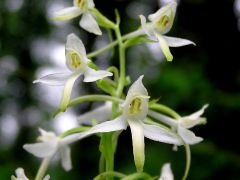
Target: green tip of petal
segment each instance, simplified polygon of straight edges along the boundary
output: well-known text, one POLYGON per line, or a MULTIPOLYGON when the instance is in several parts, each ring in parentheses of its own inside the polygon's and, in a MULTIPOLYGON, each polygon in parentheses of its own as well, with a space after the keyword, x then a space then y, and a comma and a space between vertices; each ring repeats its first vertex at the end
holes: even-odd
POLYGON ((172 62, 173 58, 174 57, 170 54, 167 56, 166 57, 168 62, 172 62))

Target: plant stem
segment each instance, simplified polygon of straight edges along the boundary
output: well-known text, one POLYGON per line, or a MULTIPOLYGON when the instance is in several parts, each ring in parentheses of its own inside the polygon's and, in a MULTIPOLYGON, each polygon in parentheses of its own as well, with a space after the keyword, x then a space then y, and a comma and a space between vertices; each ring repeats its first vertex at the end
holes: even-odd
POLYGON ((113 171, 108 171, 110 172, 105 172, 100 174, 93 179, 94 180, 101 180, 105 177, 112 176, 110 177, 114 177, 123 178, 127 176, 125 174, 113 171))
MULTIPOLYGON (((88 58, 92 58, 110 49, 111 49, 117 45, 118 45, 118 40, 116 40, 112 42, 104 47, 100 49, 95 51, 88 54, 87 55, 88 58)), ((132 38, 138 36, 142 34, 142 30, 140 29, 135 31, 134 31, 123 36, 122 35, 122 40, 124 40, 132 38)))
POLYGON ((186 153, 186 163, 184 175, 182 178, 182 180, 186 180, 189 173, 191 162, 191 153, 190 146, 188 144, 184 144, 186 153))
POLYGON ((118 102, 116 103, 122 102, 122 100, 118 98, 106 95, 85 95, 87 96, 82 96, 72 100, 68 105, 68 107, 74 106, 81 103, 85 102, 94 101, 107 101, 118 102))
POLYGON ((171 116, 172 117, 177 120, 178 119, 182 117, 180 115, 170 108, 164 105, 160 104, 153 104, 148 107, 151 109, 153 109, 161 112, 171 116))
POLYGON ((37 173, 35 180, 42 180, 44 176, 45 173, 50 161, 51 157, 48 157, 44 159, 43 160, 37 173))

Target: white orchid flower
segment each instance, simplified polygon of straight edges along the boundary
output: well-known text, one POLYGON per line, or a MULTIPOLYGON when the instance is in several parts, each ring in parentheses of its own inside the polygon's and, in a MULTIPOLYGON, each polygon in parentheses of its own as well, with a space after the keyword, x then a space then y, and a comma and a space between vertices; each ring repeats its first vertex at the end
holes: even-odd
MULTIPOLYGON (((15 176, 11 176, 11 180, 29 180, 26 176, 24 172, 24 169, 22 168, 17 168, 15 172, 16 174, 16 178, 15 176)), ((43 180, 49 180, 50 178, 50 176, 48 175, 44 177, 43 180)))
POLYGON ((63 21, 72 19, 81 15, 82 15, 82 17, 79 23, 82 28, 91 33, 93 33, 97 35, 102 35, 102 33, 94 17, 91 13, 90 10, 94 8, 95 6, 93 0, 73 0, 73 7, 71 7, 65 8, 56 12, 53 18, 55 20, 63 21))
POLYGON ((140 16, 142 27, 146 34, 152 38, 152 37, 156 38, 159 42, 162 51, 168 61, 172 61, 173 57, 170 51, 169 47, 178 47, 187 45, 191 44, 196 45, 192 41, 180 38, 171 37, 163 35, 169 32, 173 24, 175 16, 176 11, 177 3, 172 1, 158 10, 157 12, 148 16, 148 18, 150 21, 150 23, 146 23, 146 18, 142 15, 140 15, 140 16))
POLYGON ((112 102, 107 101, 107 102, 100 106, 95 109, 92 110, 81 115, 77 117, 78 122, 81 124, 92 125, 92 122, 96 121, 96 123, 100 123, 111 119, 112 113, 112 102))
POLYGON ((195 126, 196 125, 200 124, 205 121, 205 118, 204 118, 200 116, 204 113, 204 111, 208 106, 209 105, 204 105, 200 110, 188 116, 181 117, 180 119, 174 119, 157 112, 150 110, 148 114, 152 117, 169 125, 174 129, 176 129, 178 134, 182 138, 185 143, 190 144, 196 144, 202 141, 203 139, 203 138, 195 136, 195 134, 187 128, 191 128, 195 126))
POLYGON ((159 180, 174 180, 174 178, 171 168, 170 163, 165 163, 167 164, 164 164, 161 170, 161 174, 159 180))
POLYGON ((67 40, 65 50, 66 60, 66 64, 68 68, 71 72, 67 73, 61 73, 51 74, 34 81, 33 83, 41 83, 49 85, 62 86, 64 85, 64 89, 63 94, 60 105, 60 109, 63 111, 65 110, 67 106, 70 99, 72 88, 74 84, 74 83, 79 76, 84 75, 84 82, 92 82, 103 78, 108 76, 112 76, 112 73, 111 73, 107 71, 99 70, 95 70, 89 67, 88 64, 90 61, 87 57, 85 48, 82 42, 76 35, 72 34, 71 34, 67 36, 67 40))
POLYGON ((174 134, 161 127, 153 125, 144 124, 143 121, 146 117, 148 112, 148 100, 149 98, 148 93, 144 86, 143 87, 142 80, 143 76, 140 76, 132 85, 129 89, 126 99, 122 105, 123 111, 122 115, 113 120, 101 123, 82 133, 76 134, 71 135, 65 138, 62 143, 68 144, 77 140, 96 133, 110 132, 122 130, 126 129, 129 124, 131 131, 132 135, 133 151, 135 163, 136 167, 138 171, 142 171, 143 169, 145 157, 144 150, 144 136, 155 141, 157 141, 177 145, 182 145, 182 141, 174 134))
POLYGON ((30 144, 25 144, 23 147, 25 150, 39 158, 50 158, 54 156, 57 151, 60 151, 61 161, 61 163, 63 167, 66 171, 68 171, 72 168, 72 164, 71 160, 70 155, 71 154, 69 146, 61 144, 61 138, 57 137, 54 132, 48 132, 42 129, 39 129, 41 135, 37 139, 41 142, 30 144))

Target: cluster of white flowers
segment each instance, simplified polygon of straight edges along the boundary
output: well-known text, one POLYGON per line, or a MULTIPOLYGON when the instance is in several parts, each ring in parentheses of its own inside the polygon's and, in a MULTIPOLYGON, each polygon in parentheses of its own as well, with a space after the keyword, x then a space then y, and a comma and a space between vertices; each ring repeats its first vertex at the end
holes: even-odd
MULTIPOLYGON (((197 136, 189 129, 196 125, 201 124, 206 120, 201 117, 208 105, 205 105, 198 111, 188 116, 178 118, 172 117, 158 110, 152 110, 149 104, 150 97, 147 90, 144 86, 142 81, 144 76, 142 75, 131 85, 124 99, 119 98, 125 96, 114 97, 119 99, 117 106, 117 113, 111 119, 113 106, 111 99, 106 99, 106 104, 100 107, 78 117, 79 122, 91 125, 91 127, 84 131, 65 135, 67 136, 58 136, 54 133, 39 129, 41 135, 37 138, 39 142, 31 144, 26 144, 22 147, 30 153, 49 162, 56 153, 60 153, 61 160, 63 168, 68 171, 72 168, 71 155, 69 144, 80 140, 94 134, 113 132, 126 130, 129 125, 131 132, 134 161, 136 166, 137 172, 142 172, 144 167, 145 155, 145 148, 144 137, 156 141, 174 145, 174 146, 189 145, 200 143, 203 139, 197 136), (96 119, 96 124, 92 126, 90 119, 96 119)), ((74 83, 79 76, 84 75, 83 82, 92 82, 115 75, 109 71, 93 69, 90 65, 91 61, 88 57, 84 46, 81 40, 75 34, 71 34, 67 36, 65 52, 67 69, 71 71, 67 73, 59 73, 47 75, 39 79, 34 81, 34 83, 41 83, 49 85, 64 86, 62 98, 60 104, 59 109, 62 113, 67 109, 71 100, 71 94, 74 83)), ((173 57, 168 47, 177 47, 195 43, 185 39, 170 37, 163 35, 169 32, 173 24, 177 6, 176 2, 171 2, 149 16, 150 23, 146 23, 146 18, 140 14, 141 24, 141 30, 134 34, 125 36, 129 39, 147 35, 148 37, 156 39, 159 43, 162 50, 168 61, 172 61, 173 57)), ((102 33, 96 20, 101 19, 100 25, 104 23, 103 15, 99 17, 92 0, 74 0, 74 6, 61 10, 55 14, 54 20, 68 20, 78 16, 83 15, 79 25, 87 31, 100 36, 102 33)), ((160 180, 173 180, 173 175, 169 163, 164 165, 160 176, 160 180)), ((12 180, 28 180, 24 173, 23 169, 19 168, 16 171, 17 177, 12 176, 12 180)), ((47 175, 44 180, 50 179, 47 175)), ((105 24, 110 23, 107 19, 105 24)))

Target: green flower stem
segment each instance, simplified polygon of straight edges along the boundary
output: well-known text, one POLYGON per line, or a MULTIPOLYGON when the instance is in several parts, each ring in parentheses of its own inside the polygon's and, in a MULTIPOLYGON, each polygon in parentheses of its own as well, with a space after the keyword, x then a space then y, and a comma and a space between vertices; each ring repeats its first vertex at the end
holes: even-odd
POLYGON ((85 95, 87 96, 82 96, 72 100, 68 105, 68 107, 74 106, 81 103, 85 102, 96 101, 110 101, 119 103, 123 101, 122 100, 118 98, 106 95, 85 95))
MULTIPOLYGON (((88 58, 92 58, 106 51, 111 49, 117 45, 118 45, 118 40, 116 40, 112 42, 104 47, 100 49, 95 51, 88 54, 87 55, 88 58)), ((142 34, 142 30, 140 29, 141 30, 137 30, 123 36, 122 35, 122 39, 123 41, 128 39, 136 37, 142 34)))
POLYGON ((189 173, 191 162, 191 153, 190 146, 188 144, 184 144, 185 148, 186 156, 186 165, 184 175, 182 178, 182 180, 186 180, 189 173))
POLYGON ((35 180, 42 180, 48 167, 51 157, 46 157, 48 158, 44 158, 37 173, 35 180))
POLYGON ((149 175, 145 173, 141 172, 143 173, 135 173, 125 177, 120 180, 135 180, 140 179, 138 180, 142 179, 147 180, 151 180, 155 179, 153 178, 149 175))
POLYGON ((99 174, 103 173, 105 170, 105 159, 103 154, 101 152, 101 154, 99 162, 99 174))
POLYGON ((175 119, 177 119, 181 118, 181 116, 173 110, 170 108, 166 106, 161 104, 158 104, 154 103, 156 104, 151 104, 150 103, 149 108, 152 109, 159 111, 168 115, 169 115, 175 119))
POLYGON ((127 176, 125 174, 113 171, 107 171, 109 172, 105 172, 100 174, 93 179, 94 180, 100 180, 105 179, 105 178, 110 176, 111 177, 123 178, 127 176))
POLYGON ((84 126, 86 127, 82 126, 80 127, 71 129, 65 132, 60 135, 59 134, 59 138, 63 138, 69 135, 76 133, 80 133, 90 129, 90 127, 88 127, 84 126))

